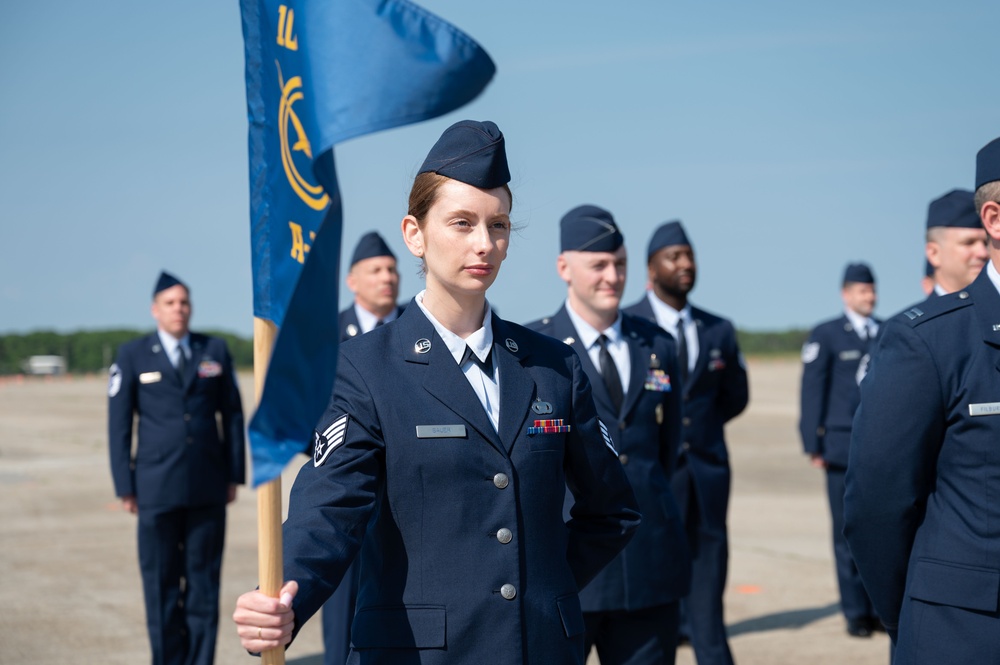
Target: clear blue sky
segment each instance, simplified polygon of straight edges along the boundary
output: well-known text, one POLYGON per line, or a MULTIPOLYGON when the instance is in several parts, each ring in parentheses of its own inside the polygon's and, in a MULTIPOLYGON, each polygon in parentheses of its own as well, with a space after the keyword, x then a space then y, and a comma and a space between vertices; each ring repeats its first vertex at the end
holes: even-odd
MULTIPOLYGON (((697 252, 700 274, 691 300, 755 331, 808 326, 840 311, 839 281, 846 262, 865 259, 876 269, 884 317, 918 299, 927 202, 955 187, 972 188, 976 150, 1000 134, 1000 96, 994 28, 1000 24, 1000 3, 980 1, 934 2, 572 2, 435 0, 421 3, 476 37, 498 64, 498 75, 477 101, 443 118, 350 141, 335 150, 345 206, 344 253, 370 228, 380 231, 401 258, 402 294, 407 299, 423 286, 397 232, 409 185, 428 148, 446 126, 463 117, 495 120, 507 136, 517 223, 524 225, 489 296, 504 317, 523 322, 557 310, 566 293, 554 269, 560 215, 577 204, 594 203, 612 210, 625 234, 630 260, 626 304, 644 293, 646 241, 657 224, 682 218, 697 252)), ((39 0, 6 7, 0 32, 0 332, 153 326, 147 309, 152 285, 163 267, 192 285, 196 326, 249 334, 252 326, 244 62, 238 2, 58 2, 39 0)))

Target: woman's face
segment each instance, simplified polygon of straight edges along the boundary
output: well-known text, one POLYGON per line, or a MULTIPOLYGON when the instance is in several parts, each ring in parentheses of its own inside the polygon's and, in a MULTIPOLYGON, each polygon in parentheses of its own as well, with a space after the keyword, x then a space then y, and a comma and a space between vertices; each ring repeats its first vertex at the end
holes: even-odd
POLYGON ((440 286, 454 294, 483 294, 492 284, 507 253, 510 231, 510 199, 503 188, 485 190, 450 179, 442 183, 422 225, 413 216, 407 216, 402 223, 403 236, 412 254, 425 260, 427 287, 430 291, 440 286))

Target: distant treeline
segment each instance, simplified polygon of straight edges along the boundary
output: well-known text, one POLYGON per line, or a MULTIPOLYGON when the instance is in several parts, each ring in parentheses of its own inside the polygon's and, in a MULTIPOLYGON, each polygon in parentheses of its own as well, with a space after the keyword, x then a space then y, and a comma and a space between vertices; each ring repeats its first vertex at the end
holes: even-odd
MULTIPOLYGON (((24 334, 0 335, 0 374, 5 375, 21 373, 23 364, 30 356, 49 355, 60 356, 65 359, 68 373, 80 373, 102 371, 113 362, 117 348, 123 343, 149 333, 136 330, 102 330, 65 333, 41 331, 24 334)), ((738 336, 742 351, 747 355, 797 354, 809 331, 804 330, 791 330, 783 332, 751 332, 740 330, 738 336)), ((245 369, 252 368, 253 358, 252 340, 229 333, 204 331, 226 340, 237 367, 245 369)))
MULTIPOLYGON (((81 373, 102 371, 111 365, 119 345, 147 334, 149 330, 101 330, 64 333, 41 331, 24 334, 0 335, 0 375, 18 374, 23 371, 22 365, 30 356, 51 355, 60 356, 65 359, 68 373, 81 373)), ((251 368, 253 363, 253 346, 251 340, 229 333, 213 331, 203 331, 209 334, 220 337, 226 340, 236 365, 241 368, 251 368)))
POLYGON ((753 332, 742 330, 737 331, 738 342, 744 355, 776 355, 793 354, 798 355, 809 334, 809 330, 801 329, 794 329, 785 331, 765 331, 753 332))

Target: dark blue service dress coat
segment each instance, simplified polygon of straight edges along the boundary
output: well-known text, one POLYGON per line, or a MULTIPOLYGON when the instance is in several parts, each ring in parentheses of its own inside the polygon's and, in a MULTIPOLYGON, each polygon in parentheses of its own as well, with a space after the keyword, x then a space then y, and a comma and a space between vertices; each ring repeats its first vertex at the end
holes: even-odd
MULTIPOLYGON (((691 642, 700 665, 727 665, 733 662, 726 638, 723 613, 723 598, 728 566, 728 535, 726 526, 731 480, 728 452, 724 435, 724 425, 744 410, 749 400, 748 377, 738 345, 734 327, 728 320, 692 306, 691 313, 697 328, 699 347, 698 359, 683 388, 681 449, 673 479, 674 492, 689 534, 693 556, 691 592, 684 602, 691 642)), ((645 296, 624 311, 657 322, 649 299, 645 296)))
POLYGON ((141 512, 146 507, 167 508, 226 504, 229 484, 242 484, 245 479, 245 445, 243 412, 230 355, 223 340, 191 332, 189 341, 191 352, 183 379, 179 377, 155 333, 122 345, 111 371, 109 390, 109 446, 112 475, 117 496, 135 495, 141 512), (133 419, 138 416, 137 447, 132 458, 133 419), (221 429, 217 423, 216 413, 221 415, 221 429))
POLYGON ((846 535, 863 579, 880 617, 893 635, 898 630, 895 665, 996 662, 1000 647, 1000 376, 1000 296, 985 271, 965 290, 925 302, 888 321, 871 367, 861 387, 862 395, 853 430, 845 500, 846 535))
MULTIPOLYGON (((630 379, 620 411, 615 410, 599 369, 593 364, 564 305, 553 317, 530 323, 528 327, 560 340, 572 347, 590 379, 599 416, 608 427, 622 465, 636 495, 643 520, 631 542, 580 594, 583 612, 633 611, 677 601, 688 593, 690 585, 690 557, 682 520, 671 487, 671 478, 680 443, 681 413, 676 354, 672 337, 657 326, 637 317, 623 314, 622 332, 630 353, 630 379)), ((572 497, 568 495, 567 506, 572 505, 572 497)))
POLYGON ((165 665, 208 665, 214 661, 219 611, 219 590, 229 484, 243 484, 245 473, 244 423, 241 402, 229 353, 223 340, 191 332, 189 342, 191 356, 181 377, 162 348, 156 333, 122 345, 109 375, 109 451, 115 491, 118 496, 135 495, 138 506, 137 536, 152 662, 165 665), (132 455, 133 421, 138 418, 136 448, 132 455))
MULTIPOLYGON (((837 318, 820 324, 812 330, 802 352, 803 370, 801 389, 800 432, 804 450, 808 454, 819 454, 830 465, 843 468, 847 467, 850 436, 854 415, 860 401, 860 382, 868 368, 871 353, 874 349, 874 340, 861 339, 845 314, 837 318)), ((882 322, 876 319, 876 323, 881 327, 882 322)))
POLYGON ((583 663, 583 619, 577 592, 625 546, 640 521, 634 496, 610 442, 602 434, 589 383, 576 355, 564 344, 494 317, 492 358, 499 368, 500 413, 498 434, 453 357, 419 307, 411 303, 400 319, 342 345, 333 398, 319 425, 313 460, 304 465, 293 487, 284 529, 285 578, 301 584, 294 606, 298 626, 310 617, 337 585, 360 548, 361 584, 352 634, 351 663, 583 663), (561 420, 568 431, 528 433, 542 420, 561 420), (577 497, 571 520, 565 522, 561 510, 567 485, 577 497))

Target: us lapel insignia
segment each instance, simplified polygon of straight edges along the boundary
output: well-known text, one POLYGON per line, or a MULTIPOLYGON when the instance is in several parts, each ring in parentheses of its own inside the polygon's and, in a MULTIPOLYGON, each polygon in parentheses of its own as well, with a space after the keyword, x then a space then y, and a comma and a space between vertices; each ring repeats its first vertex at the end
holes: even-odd
POLYGON ((422 339, 417 340, 414 346, 415 352, 419 354, 425 354, 429 352, 431 348, 431 343, 429 339, 425 338, 420 338, 422 339))
POLYGON ((505 345, 507 349, 513 353, 516 353, 518 350, 518 344, 512 339, 508 337, 505 341, 505 345))

